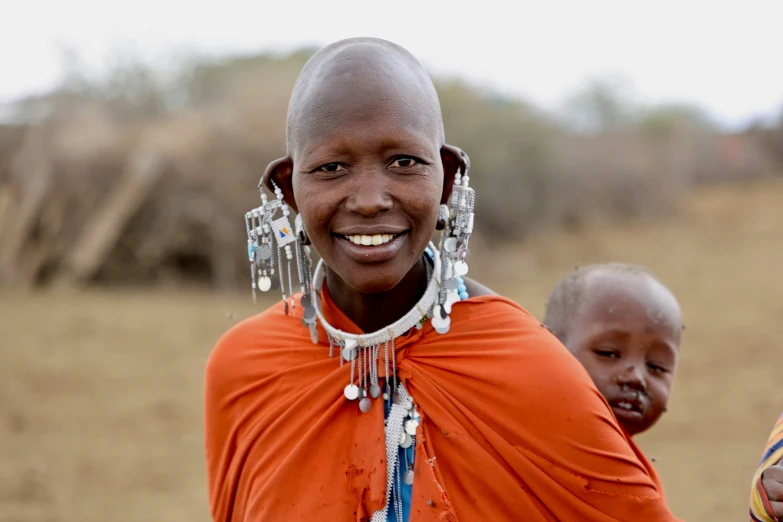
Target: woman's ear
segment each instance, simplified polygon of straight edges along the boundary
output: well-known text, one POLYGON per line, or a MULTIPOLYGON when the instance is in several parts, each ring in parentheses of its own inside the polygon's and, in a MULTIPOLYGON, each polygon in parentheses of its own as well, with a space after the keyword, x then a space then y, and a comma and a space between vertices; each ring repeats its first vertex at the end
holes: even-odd
POLYGON ((444 143, 440 151, 444 174, 444 183, 441 203, 447 204, 452 191, 454 179, 458 171, 463 175, 468 172, 470 163, 467 154, 458 148, 444 143))
POLYGON ((296 212, 299 212, 294 198, 292 181, 293 179, 293 161, 288 156, 275 160, 268 165, 259 183, 259 187, 264 186, 274 194, 274 185, 280 188, 282 192, 284 201, 296 212))

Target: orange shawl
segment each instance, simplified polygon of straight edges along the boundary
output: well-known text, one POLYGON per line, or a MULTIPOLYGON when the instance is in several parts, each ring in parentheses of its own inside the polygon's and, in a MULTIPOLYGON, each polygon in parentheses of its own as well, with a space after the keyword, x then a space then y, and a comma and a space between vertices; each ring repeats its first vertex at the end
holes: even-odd
MULTIPOLYGON (((417 441, 410 522, 598 521, 675 521, 665 503, 658 477, 648 461, 621 429, 584 369, 534 317, 506 298, 486 295, 454 304, 450 332, 439 336, 429 324, 396 340, 398 373, 422 415, 417 441)), ((215 522, 367 521, 385 503, 386 477, 383 406, 379 399, 368 414, 359 413, 358 403, 346 401, 342 392, 350 377, 350 365, 328 357, 328 337, 319 325, 320 345, 313 345, 299 317, 286 316, 280 304, 235 326, 222 337, 210 357, 206 372, 206 449, 211 510, 215 522)), ((362 333, 330 300, 323 290, 324 317, 337 328, 354 333, 362 333)))

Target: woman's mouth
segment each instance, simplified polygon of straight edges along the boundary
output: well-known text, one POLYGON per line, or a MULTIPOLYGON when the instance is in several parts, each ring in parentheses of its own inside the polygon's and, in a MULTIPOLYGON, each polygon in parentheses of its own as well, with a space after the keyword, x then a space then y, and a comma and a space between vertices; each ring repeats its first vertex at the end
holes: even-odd
POLYGON ((362 234, 348 235, 343 235, 337 234, 337 237, 347 240, 356 245, 372 247, 375 246, 379 246, 390 242, 406 232, 399 233, 366 235, 362 234))
POLYGON ((371 234, 367 233, 363 234, 340 234, 334 233, 333 236, 338 239, 337 243, 341 249, 345 253, 356 262, 361 263, 383 263, 392 260, 405 242, 408 232, 407 230, 402 232, 396 232, 387 231, 371 234))

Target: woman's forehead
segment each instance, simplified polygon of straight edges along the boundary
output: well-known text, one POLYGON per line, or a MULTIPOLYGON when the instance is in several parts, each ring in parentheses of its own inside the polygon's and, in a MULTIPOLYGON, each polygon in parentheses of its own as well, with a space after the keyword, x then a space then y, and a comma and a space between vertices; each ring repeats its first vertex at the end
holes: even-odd
POLYGON ((294 152, 291 148, 309 147, 309 143, 321 141, 326 132, 333 134, 335 129, 347 132, 362 128, 392 136, 404 129, 416 128, 426 134, 435 133, 441 146, 443 137, 443 125, 438 97, 429 77, 413 59, 396 55, 383 47, 371 46, 331 57, 315 66, 306 68, 294 89, 289 107, 288 130, 289 154, 294 152))
POLYGON ((385 88, 373 91, 353 86, 338 90, 326 90, 313 96, 302 110, 296 122, 292 123, 289 144, 293 156, 308 155, 321 148, 348 148, 359 145, 366 145, 376 148, 380 147, 413 146, 428 150, 442 146, 442 122, 439 111, 434 110, 429 103, 410 89, 402 88, 385 88))

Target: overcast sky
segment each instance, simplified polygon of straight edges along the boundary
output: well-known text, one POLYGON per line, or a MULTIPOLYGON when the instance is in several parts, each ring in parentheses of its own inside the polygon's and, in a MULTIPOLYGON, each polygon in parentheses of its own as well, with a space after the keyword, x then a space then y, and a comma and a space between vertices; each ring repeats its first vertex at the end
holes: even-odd
POLYGON ((77 51, 95 72, 105 68, 119 48, 160 65, 179 53, 190 51, 211 54, 293 49, 304 44, 320 45, 351 36, 375 36, 395 41, 410 50, 432 72, 458 75, 525 98, 548 108, 555 108, 590 77, 624 76, 644 102, 679 101, 698 103, 726 124, 740 124, 755 116, 777 113, 783 105, 783 0, 644 0, 566 0, 448 2, 437 0, 397 0, 392 2, 341 0, 253 0, 132 0, 99 1, 95 0, 1 0, 4 21, 0 33, 0 102, 54 87, 62 76, 61 46, 65 45, 77 51))

